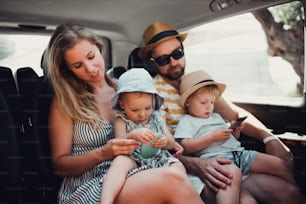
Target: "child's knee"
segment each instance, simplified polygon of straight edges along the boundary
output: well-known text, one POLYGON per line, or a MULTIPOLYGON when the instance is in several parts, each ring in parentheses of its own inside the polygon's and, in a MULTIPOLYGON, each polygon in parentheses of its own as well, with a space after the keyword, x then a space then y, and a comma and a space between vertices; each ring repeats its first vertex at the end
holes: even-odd
POLYGON ((179 162, 174 162, 176 163, 173 163, 169 166, 172 168, 176 169, 176 170, 185 174, 186 174, 186 169, 183 164, 179 162))
POLYGON ((228 164, 230 165, 225 165, 225 167, 233 176, 233 181, 241 182, 242 178, 242 173, 240 169, 240 168, 233 164, 228 164))

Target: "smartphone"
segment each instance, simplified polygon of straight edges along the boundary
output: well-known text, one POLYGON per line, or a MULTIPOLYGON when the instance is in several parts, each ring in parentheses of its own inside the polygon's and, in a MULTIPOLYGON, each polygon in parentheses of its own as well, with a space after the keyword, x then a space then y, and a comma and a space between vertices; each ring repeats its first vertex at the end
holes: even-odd
POLYGON ((156 148, 152 147, 152 142, 157 139, 161 138, 164 135, 160 133, 156 133, 156 138, 149 142, 150 143, 145 143, 141 144, 140 155, 144 158, 146 159, 153 156, 158 152, 160 148, 156 148))
POLYGON ((248 117, 246 116, 242 117, 241 117, 237 119, 237 120, 232 123, 231 124, 229 128, 229 129, 233 129, 234 130, 239 126, 240 126, 243 121, 248 117))

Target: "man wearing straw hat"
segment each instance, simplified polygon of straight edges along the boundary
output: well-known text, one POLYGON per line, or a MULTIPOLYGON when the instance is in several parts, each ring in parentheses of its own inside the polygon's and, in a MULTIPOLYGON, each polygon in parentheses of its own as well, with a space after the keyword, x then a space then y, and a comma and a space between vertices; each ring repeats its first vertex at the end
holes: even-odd
MULTIPOLYGON (((139 56, 145 61, 150 63, 156 70, 158 74, 154 78, 156 87, 159 93, 164 97, 165 101, 162 107, 162 110, 168 126, 173 133, 178 122, 184 113, 184 109, 181 108, 177 102, 179 98, 179 87, 181 78, 185 72, 185 62, 183 42, 187 38, 187 33, 179 33, 173 26, 161 21, 155 21, 144 30, 143 35, 143 42, 144 46, 139 50, 139 56)), ((294 203, 294 199, 299 194, 298 190, 286 183, 276 177, 265 175, 253 174, 255 175, 249 175, 247 179, 243 182, 243 186, 258 200, 270 203, 294 203), (286 190, 286 193, 278 193, 284 190, 286 190)), ((186 156, 183 156, 179 159, 183 162, 189 173, 198 176, 208 186, 215 191, 221 188, 224 188, 231 183, 231 175, 221 165, 228 164, 229 160, 210 158, 212 159, 202 160, 198 158, 186 156)), ((265 143, 266 152, 280 157, 292 168, 292 154, 288 148, 276 137, 259 121, 253 116, 250 113, 248 119, 252 118, 256 123, 245 122, 242 131, 245 135, 261 140, 265 143)), ((221 97, 215 105, 215 112, 218 112, 224 119, 231 121, 236 120, 239 116, 238 111, 233 109, 233 104, 230 104, 221 97)))

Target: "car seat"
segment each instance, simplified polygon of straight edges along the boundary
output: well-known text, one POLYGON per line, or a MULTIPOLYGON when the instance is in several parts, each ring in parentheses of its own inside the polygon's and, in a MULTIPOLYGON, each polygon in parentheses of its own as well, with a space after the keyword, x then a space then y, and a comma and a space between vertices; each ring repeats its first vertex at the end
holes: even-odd
POLYGON ((51 102, 54 95, 52 88, 47 78, 45 77, 37 88, 34 98, 34 109, 36 110, 33 114, 33 140, 36 141, 35 150, 38 171, 39 173, 36 192, 33 193, 39 196, 40 201, 49 201, 47 203, 55 203, 56 201, 60 182, 60 178, 53 174, 53 168, 51 158, 48 128, 48 119, 51 102))
POLYGON ((35 177, 35 185, 31 188, 31 192, 36 199, 32 202, 45 203, 57 203, 57 195, 59 187, 60 182, 60 178, 55 175, 54 176, 51 158, 49 139, 48 128, 48 123, 49 111, 52 99, 54 95, 53 90, 51 86, 47 77, 48 68, 45 59, 45 52, 44 52, 41 59, 41 67, 43 70, 44 75, 37 80, 32 83, 34 89, 33 100, 32 125, 32 141, 34 141, 34 147, 32 153, 34 157, 37 165, 33 167, 36 168, 37 174, 35 177))
POLYGON ((19 203, 19 199, 21 196, 22 191, 21 176, 21 161, 22 155, 20 151, 20 138, 16 132, 14 126, 12 115, 8 106, 7 101, 3 94, 0 90, 0 164, 0 182, 1 180, 0 190, 1 194, 0 199, 0 203, 19 203))
POLYGON ((53 92, 46 75, 47 75, 47 65, 44 58, 45 52, 44 52, 41 59, 41 67, 43 70, 44 76, 38 76, 34 70, 30 67, 19 68, 16 72, 16 76, 23 106, 22 107, 24 117, 23 124, 25 131, 23 139, 24 163, 23 168, 25 184, 27 192, 23 202, 30 203, 56 203, 60 180, 59 178, 53 174, 52 162, 51 161, 48 128, 48 120, 50 104, 53 97, 53 92))
POLYGON ((157 72, 155 68, 148 62, 141 59, 138 55, 139 50, 142 49, 139 47, 135 47, 131 52, 128 57, 127 68, 127 69, 136 68, 143 68, 147 70, 153 78, 157 73, 157 72))
POLYGON ((128 70, 123 66, 116 66, 111 68, 107 71, 107 75, 111 77, 112 78, 117 79, 126 71, 128 70))
POLYGON ((22 116, 20 112, 21 112, 21 106, 17 89, 13 74, 10 68, 6 67, 0 66, 0 89, 11 113, 11 115, 14 125, 13 127, 16 128, 16 132, 20 132, 21 130, 21 118, 22 116))
POLYGON ((41 83, 43 77, 39 77, 37 73, 30 67, 23 67, 18 69, 17 68, 16 74, 15 72, 17 82, 17 86, 19 91, 20 98, 22 105, 22 129, 25 134, 31 134, 32 122, 32 116, 34 111, 33 107, 35 91, 36 87, 41 83))

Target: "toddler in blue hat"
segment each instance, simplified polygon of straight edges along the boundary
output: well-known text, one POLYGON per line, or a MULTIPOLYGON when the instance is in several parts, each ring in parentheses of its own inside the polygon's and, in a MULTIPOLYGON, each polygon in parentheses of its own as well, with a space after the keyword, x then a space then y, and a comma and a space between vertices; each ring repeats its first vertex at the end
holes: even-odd
POLYGON ((118 89, 116 93, 112 98, 112 108, 117 111, 115 115, 114 126, 115 137, 122 138, 122 137, 137 140, 140 146, 129 156, 123 155, 118 156, 114 159, 110 168, 104 179, 101 196, 100 203, 105 204, 110 204, 114 202, 117 195, 123 187, 126 177, 145 169, 161 167, 169 168, 173 168, 177 171, 186 172, 184 167, 177 158, 173 157, 168 151, 178 145, 167 128, 166 124, 159 111, 164 100, 158 93, 155 88, 153 80, 147 71, 142 68, 133 68, 122 74, 118 80, 118 89))

